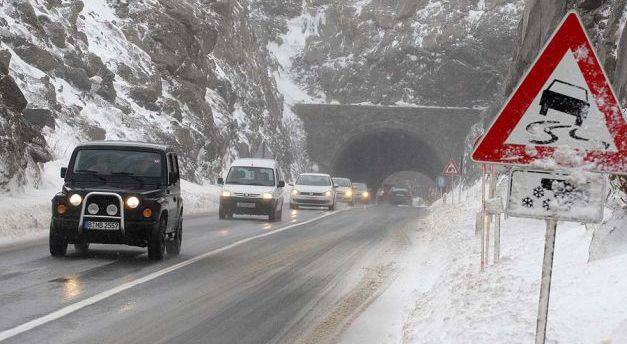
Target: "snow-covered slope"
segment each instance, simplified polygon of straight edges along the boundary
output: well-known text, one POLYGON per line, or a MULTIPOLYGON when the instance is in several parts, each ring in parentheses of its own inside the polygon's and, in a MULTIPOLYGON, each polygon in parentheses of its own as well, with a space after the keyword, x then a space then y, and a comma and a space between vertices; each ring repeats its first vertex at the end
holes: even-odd
MULTIPOLYGON (((396 265, 400 270, 399 277, 352 325, 344 335, 343 342, 380 343, 531 343, 534 338, 543 252, 545 225, 543 221, 509 218, 503 223, 501 235, 501 260, 496 264, 491 263, 484 271, 480 271, 480 241, 475 232, 475 215, 480 207, 478 187, 476 186, 462 198, 469 200, 464 206, 435 204, 428 218, 420 222, 413 232, 409 232, 413 248, 396 265)), ((615 251, 613 255, 589 261, 589 248, 593 235, 593 229, 576 223, 560 223, 557 234, 547 338, 549 343, 627 343, 627 282, 627 250, 615 251)), ((613 212, 623 214, 621 221, 611 220, 604 226, 617 226, 617 230, 627 229, 627 219, 624 208, 613 212)))
POLYGON ((172 144, 181 152, 183 175, 187 180, 200 181, 214 178, 231 158, 238 155, 247 156, 255 153, 264 141, 268 150, 281 153, 280 160, 286 168, 293 163, 290 142, 282 138, 290 135, 283 122, 283 102, 272 75, 269 56, 264 43, 259 42, 249 21, 248 2, 244 0, 221 2, 194 0, 124 1, 102 0, 78 1, 29 0, 0 2, 0 53, 11 58, 7 72, 15 81, 28 103, 22 115, 31 128, 44 136, 52 160, 66 159, 76 142, 97 139, 113 139, 154 141, 172 144))

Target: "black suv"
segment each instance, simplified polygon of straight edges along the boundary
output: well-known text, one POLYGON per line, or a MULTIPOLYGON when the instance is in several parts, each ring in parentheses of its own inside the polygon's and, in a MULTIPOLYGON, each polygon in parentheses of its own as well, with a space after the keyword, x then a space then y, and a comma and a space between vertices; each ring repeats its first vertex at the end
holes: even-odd
POLYGON ((52 200, 52 215, 49 240, 50 251, 53 256, 58 257, 66 254, 68 244, 73 244, 78 252, 85 253, 88 249, 90 243, 121 244, 144 247, 148 246, 148 257, 155 260, 163 259, 165 252, 176 255, 181 252, 183 203, 181 198, 178 159, 176 155, 169 146, 146 143, 111 141, 97 141, 78 145, 73 152, 68 167, 61 168, 61 176, 65 181, 60 193, 56 194, 52 200))

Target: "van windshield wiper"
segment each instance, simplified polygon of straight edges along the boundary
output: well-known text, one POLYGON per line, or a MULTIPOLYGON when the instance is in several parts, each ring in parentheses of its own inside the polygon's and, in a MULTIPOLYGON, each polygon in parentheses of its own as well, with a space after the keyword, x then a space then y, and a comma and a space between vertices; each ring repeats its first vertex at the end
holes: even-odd
POLYGON ((74 173, 92 175, 98 178, 103 181, 106 181, 106 178, 105 178, 98 173, 98 171, 83 169, 78 169, 80 170, 75 170, 74 173))

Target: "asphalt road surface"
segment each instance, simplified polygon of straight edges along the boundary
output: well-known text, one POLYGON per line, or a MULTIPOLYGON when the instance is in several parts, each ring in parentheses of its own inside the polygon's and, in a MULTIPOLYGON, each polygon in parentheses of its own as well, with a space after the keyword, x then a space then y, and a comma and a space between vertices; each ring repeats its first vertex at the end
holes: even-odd
POLYGON ((48 253, 47 240, 0 249, 0 338, 9 343, 224 343, 328 342, 333 340, 356 312, 383 288, 392 271, 385 257, 402 251, 404 230, 421 216, 417 209, 381 206, 367 208, 341 209, 332 213, 319 210, 284 210, 283 222, 269 223, 264 218, 244 217, 220 221, 215 213, 185 218, 182 255, 159 262, 148 261, 145 249, 122 246, 93 245, 87 257, 78 256, 71 248, 67 257, 55 260, 48 253))

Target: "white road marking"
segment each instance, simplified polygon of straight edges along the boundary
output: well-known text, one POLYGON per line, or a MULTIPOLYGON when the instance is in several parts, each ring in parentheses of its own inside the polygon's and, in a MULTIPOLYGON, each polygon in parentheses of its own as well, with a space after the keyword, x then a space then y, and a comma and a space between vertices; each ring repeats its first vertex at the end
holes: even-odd
POLYGON ((148 282, 173 271, 180 269, 211 256, 228 250, 252 241, 314 222, 329 216, 343 212, 353 208, 345 208, 340 210, 329 212, 306 221, 285 226, 269 232, 243 239, 217 249, 213 250, 163 269, 97 294, 48 314, 7 330, 0 332, 0 342, 8 339, 60 318, 103 300, 138 285, 148 282))

